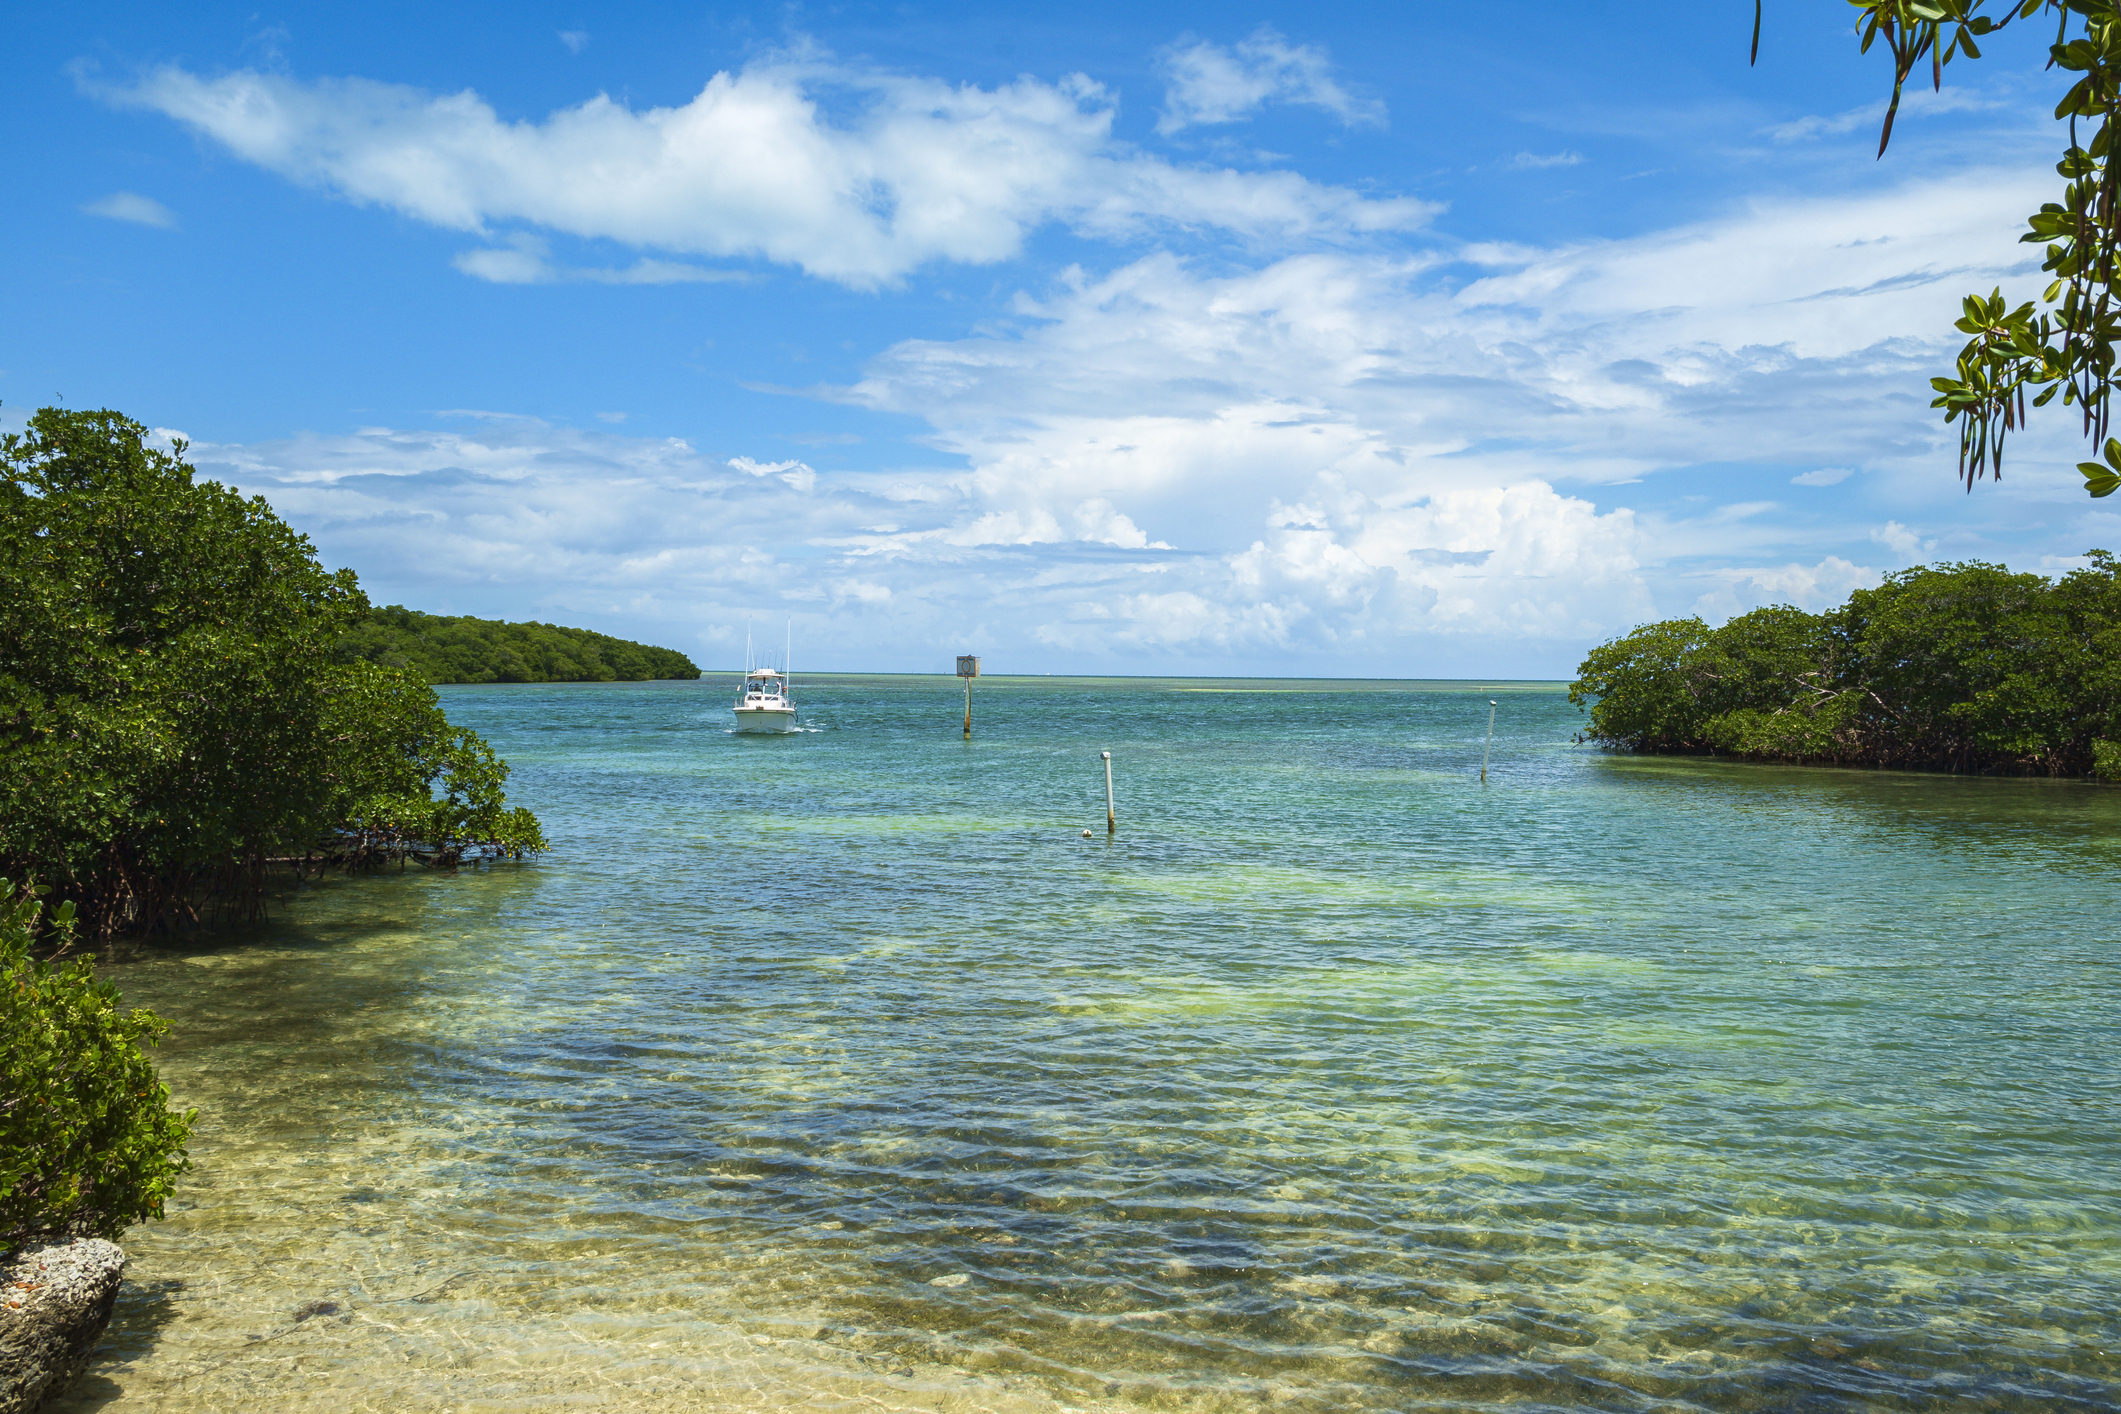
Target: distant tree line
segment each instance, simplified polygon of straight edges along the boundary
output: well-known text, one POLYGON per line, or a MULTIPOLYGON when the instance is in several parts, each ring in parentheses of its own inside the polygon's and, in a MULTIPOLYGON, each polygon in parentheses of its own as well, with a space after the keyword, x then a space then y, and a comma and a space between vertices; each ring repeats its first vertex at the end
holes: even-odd
POLYGON ((430 686, 412 671, 339 655, 341 642, 366 621, 367 603, 351 571, 325 572, 309 544, 264 502, 194 478, 182 455, 151 446, 147 429, 117 413, 46 409, 20 434, 0 435, 0 875, 73 905, 89 939, 199 918, 203 906, 256 908, 268 867, 362 866, 411 856, 444 864, 475 856, 520 856, 545 847, 537 819, 505 802, 506 766, 477 734, 448 723, 430 686))
POLYGON ((410 671, 430 683, 451 684, 698 680, 701 671, 682 653, 607 636, 587 630, 535 622, 513 623, 467 617, 437 616, 396 606, 371 609, 342 636, 335 652, 339 662, 367 662, 410 671))
POLYGON ((2121 779, 2121 578, 2113 555, 2092 550, 2089 565, 2056 580, 1982 563, 1942 564, 1898 572, 1823 615, 1784 606, 1759 609, 1713 629, 1698 617, 1647 625, 1591 651, 1570 690, 1571 701, 1589 707, 1585 738, 1618 749, 1658 753, 1721 753, 1755 759, 2121 779))

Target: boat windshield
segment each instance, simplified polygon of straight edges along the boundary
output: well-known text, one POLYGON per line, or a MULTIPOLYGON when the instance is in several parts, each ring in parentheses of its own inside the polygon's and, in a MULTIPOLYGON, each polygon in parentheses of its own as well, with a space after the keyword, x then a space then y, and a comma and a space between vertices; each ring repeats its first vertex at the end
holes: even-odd
POLYGON ((781 694, 781 686, 778 680, 772 679, 754 679, 747 683, 746 689, 749 694, 755 696, 777 696, 781 694))

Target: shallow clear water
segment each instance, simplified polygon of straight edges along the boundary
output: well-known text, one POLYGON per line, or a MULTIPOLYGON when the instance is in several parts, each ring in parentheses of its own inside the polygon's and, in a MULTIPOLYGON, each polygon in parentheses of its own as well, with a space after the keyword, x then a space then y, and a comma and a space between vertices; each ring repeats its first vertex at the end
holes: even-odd
POLYGON ((1608 758, 1568 743, 1579 718, 1556 690, 1502 690, 1490 784, 1477 783, 1489 691, 1373 682, 1322 692, 1188 690, 1291 685, 982 680, 969 745, 949 679, 799 679, 809 733, 765 740, 724 734, 726 683, 444 689, 448 711, 497 743, 555 846, 538 864, 342 881, 282 901, 264 930, 152 952, 115 970, 129 997, 176 1022, 164 1074, 202 1114, 193 1173, 166 1221, 133 1231, 131 1277, 110 1337, 68 1408, 683 1409, 1784 1409, 2121 1407, 2121 792, 2077 785, 1608 758), (1104 835, 1101 749, 1114 751, 1121 830, 1104 835))

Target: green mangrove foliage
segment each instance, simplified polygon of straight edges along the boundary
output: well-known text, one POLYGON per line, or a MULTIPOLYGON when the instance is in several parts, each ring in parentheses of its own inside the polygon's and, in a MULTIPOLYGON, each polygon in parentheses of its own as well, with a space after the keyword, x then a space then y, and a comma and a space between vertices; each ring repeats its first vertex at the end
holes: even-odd
POLYGON ((73 937, 74 908, 63 903, 40 930, 41 902, 0 879, 0 1078, 0 1252, 36 1237, 118 1236, 132 1223, 160 1216, 174 1181, 189 1165, 184 1149, 197 1112, 176 1113, 142 1046, 158 1043, 168 1024, 145 1009, 124 1010, 116 986, 97 976, 91 960, 40 961, 31 952, 40 931, 57 939, 62 957, 73 937))
MULTIPOLYGON (((1984 473, 2000 480, 2006 436, 2025 427, 2029 407, 2044 407, 2057 396, 2077 413, 2082 433, 2103 459, 2078 463, 2089 495, 2103 498, 2121 487, 2121 441, 2108 437, 2121 324, 2121 166, 2112 159, 2121 127, 2121 0, 2002 0, 1991 10, 1985 0, 1850 0, 1863 53, 1877 46, 1891 58, 1892 81, 1877 152, 1884 157, 1907 81, 1927 78, 1937 90, 1953 60, 1977 61, 2012 23, 2048 39, 2048 67, 2065 87, 2052 116, 2067 126, 2056 171, 2064 182, 2058 197, 2030 215, 2019 241, 2044 248, 2041 270, 2053 277, 2037 301, 2011 306, 2000 290, 1966 295, 1956 328, 1968 337, 1951 375, 1931 378, 1935 407, 1960 429, 1959 475, 1969 490, 1984 473)), ((1755 0, 1752 60, 1759 58, 1763 6, 1755 0)))
POLYGON ((195 917, 204 901, 254 906, 272 861, 365 863, 395 853, 452 862, 473 855, 518 855, 544 848, 536 819, 502 800, 506 769, 482 740, 446 722, 427 683, 397 668, 339 661, 334 650, 368 608, 351 571, 325 572, 310 545, 257 499, 194 478, 181 453, 151 447, 146 429, 116 413, 40 410, 24 433, 0 436, 0 874, 51 886, 78 905, 85 930, 93 938, 195 917))
POLYGON ((635 681, 700 678, 700 671, 683 653, 611 637, 586 630, 534 622, 510 623, 466 617, 437 616, 395 606, 373 609, 347 632, 336 651, 341 662, 363 661, 409 670, 431 683, 513 683, 635 681))
POLYGON ((1698 618, 1650 624, 1590 651, 1570 692, 1571 701, 1589 707, 1584 737, 1618 749, 1662 753, 1723 753, 1762 759, 2121 778, 2121 577, 2112 554, 2092 550, 2089 565, 2055 581, 1982 563, 1944 564, 1894 573, 1877 589, 1856 591, 1841 608, 1817 616, 1789 606, 1762 608, 1712 630, 1698 618))

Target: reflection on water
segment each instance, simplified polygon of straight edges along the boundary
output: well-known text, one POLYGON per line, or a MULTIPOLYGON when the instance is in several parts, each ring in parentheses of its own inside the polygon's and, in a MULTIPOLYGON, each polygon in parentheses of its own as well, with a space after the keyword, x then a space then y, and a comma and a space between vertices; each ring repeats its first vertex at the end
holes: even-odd
POLYGON ((287 901, 262 933, 161 951, 117 970, 129 996, 176 1021, 165 1074, 202 1117, 195 1172, 165 1223, 135 1230, 119 1319, 69 1409, 349 1408, 1373 1409, 1574 1406, 1620 1409, 2116 1408, 2121 1272, 2121 1057, 2113 998, 2121 914, 2121 793, 2079 786, 1610 759, 1566 744, 1578 718, 1555 691, 1506 695, 1488 789, 1475 784, 1488 695, 1372 684, 1359 697, 983 679, 967 745, 954 681, 811 679, 804 738, 729 737, 713 684, 447 689, 449 710, 497 742, 556 845, 536 866, 338 882, 287 901), (1103 817, 1101 749, 1115 751, 1122 831, 1080 838, 1103 817))

